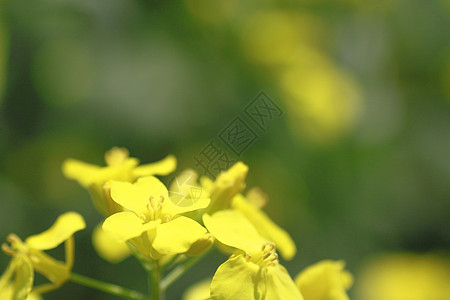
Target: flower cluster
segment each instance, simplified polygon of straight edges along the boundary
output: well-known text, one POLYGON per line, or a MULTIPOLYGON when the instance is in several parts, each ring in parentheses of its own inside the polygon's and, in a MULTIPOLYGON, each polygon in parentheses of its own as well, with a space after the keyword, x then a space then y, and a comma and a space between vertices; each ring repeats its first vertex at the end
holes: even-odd
MULTIPOLYGON (((268 299, 343 300, 348 299, 346 291, 352 285, 352 277, 341 261, 322 261, 305 269, 293 279, 279 261, 278 252, 286 260, 291 260, 297 252, 296 245, 288 233, 272 221, 262 209, 267 201, 267 196, 256 187, 244 194, 245 184, 248 167, 240 161, 214 179, 199 177, 190 169, 176 176, 169 188, 153 175, 166 175, 175 170, 176 161, 173 155, 153 164, 140 165, 137 159, 129 157, 128 150, 121 148, 113 148, 105 154, 106 168, 71 159, 64 162, 63 171, 66 177, 74 179, 87 189, 96 207, 106 219, 93 232, 93 243, 98 253, 109 262, 117 262, 133 254, 149 274, 150 284, 149 298, 162 300, 164 291, 211 249, 218 249, 230 257, 218 267, 213 277, 185 294, 185 299, 268 299)), ((11 245, 3 244, 3 250, 14 258, 0 280, 0 299, 33 299, 60 286, 68 280, 99 289, 97 282, 71 272, 74 259, 74 233, 85 227, 84 219, 76 213, 70 212, 60 216, 50 229, 38 235, 30 237, 23 242, 15 234, 6 238, 11 245), (66 262, 59 262, 42 251, 58 246, 63 242, 66 246, 66 262), (33 286, 33 271, 43 274, 50 282, 41 286, 33 286)), ((101 290, 132 299, 149 299, 141 293, 115 286, 108 289, 108 284, 102 284, 101 290)))

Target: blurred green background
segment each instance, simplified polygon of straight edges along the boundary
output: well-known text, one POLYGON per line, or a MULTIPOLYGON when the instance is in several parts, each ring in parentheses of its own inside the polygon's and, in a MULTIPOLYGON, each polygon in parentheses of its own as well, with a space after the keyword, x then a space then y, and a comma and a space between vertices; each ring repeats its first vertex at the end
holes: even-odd
MULTIPOLYGON (((92 205, 87 192, 74 182, 64 178, 61 172, 61 161, 70 157, 102 165, 104 152, 114 146, 127 147, 143 164, 158 160, 171 153, 178 157, 179 171, 195 165, 194 158, 232 119, 243 114, 244 107, 263 89, 285 112, 281 118, 270 121, 258 140, 239 157, 250 166, 247 187, 260 186, 271 197, 266 212, 279 224, 288 230, 296 241, 299 251, 293 262, 283 262, 293 277, 305 266, 325 258, 343 259, 357 278, 360 267, 371 254, 386 251, 449 252, 450 246, 450 28, 450 6, 448 1, 406 0, 379 1, 337 0, 272 1, 192 0, 177 1, 73 0, 10 1, 0 0, 0 237, 3 242, 9 232, 13 232, 24 238, 48 228, 60 213, 70 210, 80 212, 86 219, 88 228, 76 235, 76 272, 133 288, 146 290, 145 274, 132 258, 117 265, 110 265, 98 257, 91 246, 90 233, 101 218, 92 205)), ((214 253, 168 291, 167 299, 177 299, 189 285, 212 274, 225 257, 214 253)), ((115 299, 109 296, 68 282, 63 288, 46 295, 44 299, 115 299)), ((2 272, 10 258, 2 254, 0 260, 2 272)))

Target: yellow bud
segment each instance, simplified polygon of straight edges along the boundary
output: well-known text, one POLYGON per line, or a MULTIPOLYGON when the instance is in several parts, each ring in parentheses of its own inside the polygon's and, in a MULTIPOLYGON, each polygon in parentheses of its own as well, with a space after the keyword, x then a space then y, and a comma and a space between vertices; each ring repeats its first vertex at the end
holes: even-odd
POLYGON ((248 166, 241 162, 238 162, 225 172, 222 172, 217 178, 212 187, 210 195, 211 200, 211 204, 208 210, 210 214, 216 211, 228 208, 230 204, 232 198, 239 193, 245 188, 245 179, 247 175, 248 171, 248 166))
POLYGON ((186 255, 191 256, 197 256, 202 254, 211 248, 211 247, 214 243, 214 238, 212 234, 208 233, 191 245, 190 249, 186 252, 186 255))
POLYGON ((105 185, 95 184, 90 185, 88 189, 95 206, 102 214, 106 217, 118 212, 123 211, 123 207, 118 204, 112 200, 110 193, 111 188, 110 186, 110 182, 106 182, 105 185))

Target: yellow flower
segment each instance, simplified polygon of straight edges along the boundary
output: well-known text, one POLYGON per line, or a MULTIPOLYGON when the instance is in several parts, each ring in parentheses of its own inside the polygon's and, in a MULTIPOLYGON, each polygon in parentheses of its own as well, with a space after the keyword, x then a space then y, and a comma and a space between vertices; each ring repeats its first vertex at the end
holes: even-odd
POLYGON ((107 166, 103 167, 86 163, 75 159, 67 159, 63 164, 62 168, 64 175, 68 178, 78 181, 83 187, 87 188, 96 207, 103 215, 108 216, 112 214, 123 210, 123 208, 115 202, 110 199, 108 186, 104 184, 110 180, 117 180, 129 182, 133 182, 139 177, 151 175, 166 175, 172 172, 176 167, 176 160, 174 156, 170 155, 160 161, 154 163, 139 166, 139 161, 137 158, 129 157, 128 149, 115 147, 105 153, 105 159, 107 166))
POLYGON ((343 261, 338 261, 324 260, 308 267, 295 277, 295 281, 305 300, 350 300, 346 292, 349 289, 353 282, 353 277, 348 271, 344 270, 345 264, 343 261))
POLYGON ((372 258, 370 262, 365 266, 362 273, 358 278, 356 288, 359 299, 370 300, 446 300, 450 299, 450 259, 449 255, 427 254, 397 253, 399 254, 386 254, 372 258))
POLYGON ((128 210, 114 214, 107 218, 103 224, 103 228, 108 234, 119 242, 130 241, 137 250, 147 257, 158 259, 165 255, 172 255, 188 251, 192 245, 206 234, 206 229, 195 221, 179 214, 204 208, 209 205, 210 200, 204 198, 189 206, 178 206, 170 200, 166 187, 156 178, 152 176, 140 178, 133 184, 127 182, 111 181, 111 196, 114 201, 128 210))
POLYGON ((12 261, 5 272, 0 279, 0 293, 12 294, 12 299, 26 299, 32 289, 34 277, 34 270, 45 276, 50 282, 34 288, 33 292, 40 294, 57 288, 69 279, 74 259, 74 240, 73 235, 75 232, 85 228, 85 223, 82 217, 78 214, 74 212, 69 212, 60 216, 52 226, 47 230, 39 234, 28 237, 24 243, 20 238, 13 234, 8 235, 7 241, 12 245, 2 244, 3 251, 13 257, 12 261), (65 241, 65 251, 66 261, 64 262, 54 259, 42 251, 55 248, 65 241), (10 279, 15 275, 14 281, 11 286, 10 279), (12 292, 8 291, 12 287, 12 292))
POLYGON ((278 263, 278 256, 275 250, 275 244, 268 242, 258 234, 257 230, 253 226, 240 212, 232 210, 222 210, 211 215, 205 214, 203 218, 204 223, 207 228, 215 237, 220 242, 230 247, 236 248, 237 252, 218 268, 213 278, 210 290, 212 299, 304 299, 285 268, 278 263))

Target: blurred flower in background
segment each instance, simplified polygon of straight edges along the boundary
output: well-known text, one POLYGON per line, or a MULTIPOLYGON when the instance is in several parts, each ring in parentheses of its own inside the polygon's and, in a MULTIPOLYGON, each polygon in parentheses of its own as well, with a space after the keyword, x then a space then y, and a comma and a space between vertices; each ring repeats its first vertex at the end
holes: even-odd
POLYGON ((450 295, 450 260, 448 255, 432 254, 424 254, 400 253, 398 254, 385 254, 374 257, 366 264, 358 280, 358 299, 377 300, 423 300, 427 299, 434 300, 440 300, 449 299, 450 295))

